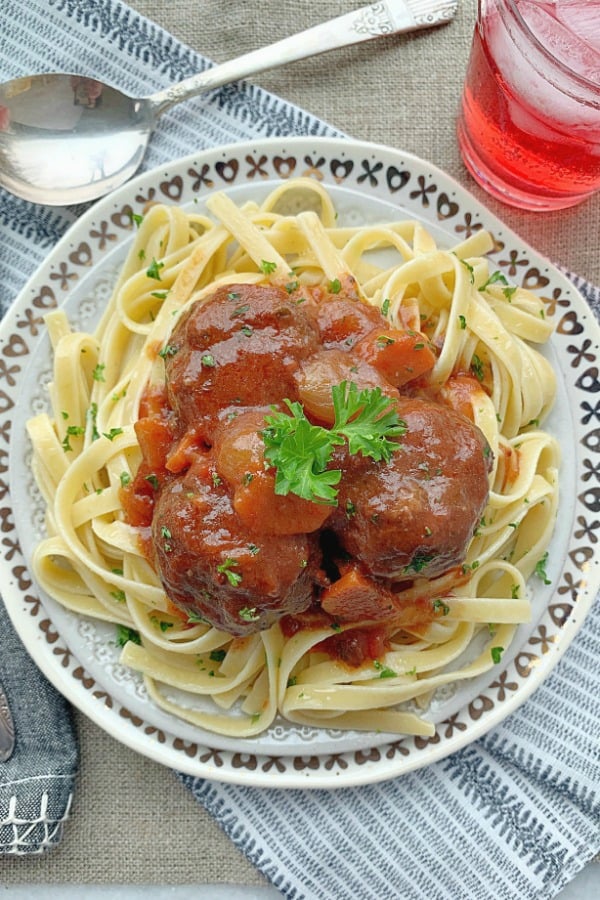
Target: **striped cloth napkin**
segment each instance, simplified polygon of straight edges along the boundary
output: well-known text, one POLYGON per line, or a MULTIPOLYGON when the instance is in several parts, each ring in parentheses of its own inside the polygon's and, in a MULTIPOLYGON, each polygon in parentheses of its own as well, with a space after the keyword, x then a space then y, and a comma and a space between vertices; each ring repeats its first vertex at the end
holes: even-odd
MULTIPOLYGON (((382 784, 334 791, 280 791, 214 783, 184 775, 179 776, 240 848, 287 898, 410 898, 466 900, 552 898, 600 849, 598 786, 600 782, 600 733, 596 702, 600 669, 600 605, 597 601, 582 630, 549 679, 517 712, 484 738, 436 764, 382 784)), ((116 0, 4 0, 0 5, 0 32, 3 36, 0 81, 42 70, 70 70, 73 59, 84 60, 90 74, 117 83, 133 96, 160 88, 206 67, 210 63, 116 0)), ((163 117, 145 161, 145 169, 186 154, 194 149, 274 134, 334 136, 335 131, 306 112, 250 85, 237 85, 222 89, 217 95, 177 107, 163 117)), ((79 211, 37 208, 0 192, 0 297, 3 312, 79 211)), ((22 852, 6 839, 11 788, 1 763, 0 767, 0 852, 22 852)), ((73 775, 73 745, 67 741, 69 752, 60 760, 60 747, 52 750, 54 770, 73 775)), ((600 290, 573 277, 574 281, 600 318, 600 290)), ((70 725, 64 702, 50 691, 48 697, 68 736, 70 725)), ((9 696, 15 696, 19 682, 3 669, 0 677, 9 696)), ((28 665, 32 679, 39 676, 17 644, 20 676, 28 665)), ((21 775, 27 778, 29 761, 20 757, 21 775)), ((66 815, 70 791, 59 795, 66 815)), ((33 839, 27 850, 40 849, 33 839)), ((21 796, 26 807, 32 796, 21 796)))

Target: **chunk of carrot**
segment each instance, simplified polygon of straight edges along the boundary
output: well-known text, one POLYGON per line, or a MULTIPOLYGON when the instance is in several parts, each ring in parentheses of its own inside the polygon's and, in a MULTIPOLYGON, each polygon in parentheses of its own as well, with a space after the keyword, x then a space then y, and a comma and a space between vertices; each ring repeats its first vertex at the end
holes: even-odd
POLYGON ((442 401, 451 408, 473 421, 474 417, 473 407, 478 403, 478 398, 486 394, 480 383, 473 376, 463 373, 459 373, 450 377, 443 386, 440 392, 442 401))
POLYGON ((148 416, 139 419, 135 424, 135 432, 145 461, 151 470, 163 470, 173 438, 172 430, 167 422, 163 419, 148 416))
POLYGON ((422 333, 390 328, 374 329, 356 344, 353 351, 372 365, 388 381, 394 386, 399 387, 431 371, 435 365, 436 357, 429 341, 422 333))
POLYGON ((174 474, 179 474, 191 466, 202 451, 203 443, 198 434, 192 429, 185 433, 181 439, 173 446, 170 449, 166 458, 165 463, 166 469, 174 474))

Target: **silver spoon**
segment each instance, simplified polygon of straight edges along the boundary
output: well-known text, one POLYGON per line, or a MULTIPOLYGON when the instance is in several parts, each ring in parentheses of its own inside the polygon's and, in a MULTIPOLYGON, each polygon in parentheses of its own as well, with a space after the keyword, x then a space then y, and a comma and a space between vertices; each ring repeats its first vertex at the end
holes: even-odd
POLYGON ((15 744, 15 732, 14 725, 8 701, 1 684, 0 685, 0 763, 7 762, 13 752, 15 744))
POLYGON ((177 103, 236 80, 307 57, 381 36, 423 28, 450 21, 456 12, 457 0, 386 0, 339 17, 263 48, 209 69, 164 90, 144 98, 129 97, 116 88, 90 78, 64 73, 51 73, 16 79, 0 86, 0 184, 10 192, 27 200, 46 205, 66 205, 82 203, 109 193, 131 177, 141 164, 150 137, 159 117, 177 103))

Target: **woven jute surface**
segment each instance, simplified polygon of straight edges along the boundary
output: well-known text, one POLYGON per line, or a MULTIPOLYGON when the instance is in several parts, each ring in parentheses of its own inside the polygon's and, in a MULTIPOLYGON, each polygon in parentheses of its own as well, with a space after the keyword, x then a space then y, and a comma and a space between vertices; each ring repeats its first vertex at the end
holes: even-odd
MULTIPOLYGON (((544 256, 595 283, 600 283, 600 195, 580 206, 554 216, 514 211, 488 198, 470 179, 459 157, 455 134, 455 121, 475 17, 476 0, 461 0, 457 17, 450 26, 399 38, 387 38, 294 64, 256 77, 253 81, 313 113, 350 136, 396 147, 424 158, 459 180, 544 256)), ((264 880, 170 771, 122 746, 86 718, 77 713, 81 760, 74 807, 60 846, 42 858, 1 859, 0 884, 53 882, 60 883, 139 883, 182 884, 225 882, 259 886, 264 880)), ((129 0, 132 8, 163 26, 177 38, 218 63, 362 5, 342 0, 185 0, 129 0)))

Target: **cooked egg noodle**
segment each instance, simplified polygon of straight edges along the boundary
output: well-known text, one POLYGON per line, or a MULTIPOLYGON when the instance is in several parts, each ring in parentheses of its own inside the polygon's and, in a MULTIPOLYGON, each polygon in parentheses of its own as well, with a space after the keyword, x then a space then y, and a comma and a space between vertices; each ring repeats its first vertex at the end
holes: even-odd
MULTIPOLYGON (((69 610, 133 630, 121 653, 121 662, 142 673, 149 698, 165 711, 217 734, 246 737, 261 733, 280 717, 304 726, 429 735, 436 729, 422 714, 437 689, 482 675, 507 653, 516 627, 531 617, 528 581, 549 544, 557 512, 559 453, 557 442, 540 427, 553 402, 555 382, 551 366, 534 345, 546 343, 553 329, 537 297, 521 288, 510 291, 492 278, 486 254, 493 248, 490 236, 482 230, 448 250, 440 249, 422 224, 410 221, 349 227, 338 225, 333 201, 324 186, 313 179, 295 179, 278 186, 262 203, 235 204, 224 194, 212 194, 207 202, 210 217, 161 204, 151 206, 139 225, 111 299, 94 334, 73 332, 61 310, 46 316, 54 357, 53 379, 48 388, 51 409, 28 422, 35 476, 46 507, 47 536, 35 549, 31 566, 41 588, 69 610), (328 657, 321 643, 334 633, 330 628, 305 628, 286 640, 279 625, 247 638, 232 637, 202 621, 186 621, 167 600, 156 572, 143 554, 137 530, 124 521, 119 487, 135 475, 142 457, 133 427, 146 386, 165 379, 160 353, 182 309, 209 298, 221 284, 297 281, 302 285, 324 284, 353 278, 360 297, 384 311, 392 327, 417 326, 439 350, 430 383, 443 396, 452 377, 475 371, 482 385, 469 396, 473 419, 485 434, 494 456, 488 505, 473 538, 462 571, 426 583, 420 578, 396 595, 396 602, 425 594, 435 603, 436 615, 427 628, 390 630, 387 653, 354 668, 328 657)), ((372 623, 336 625, 335 634, 372 623)))

